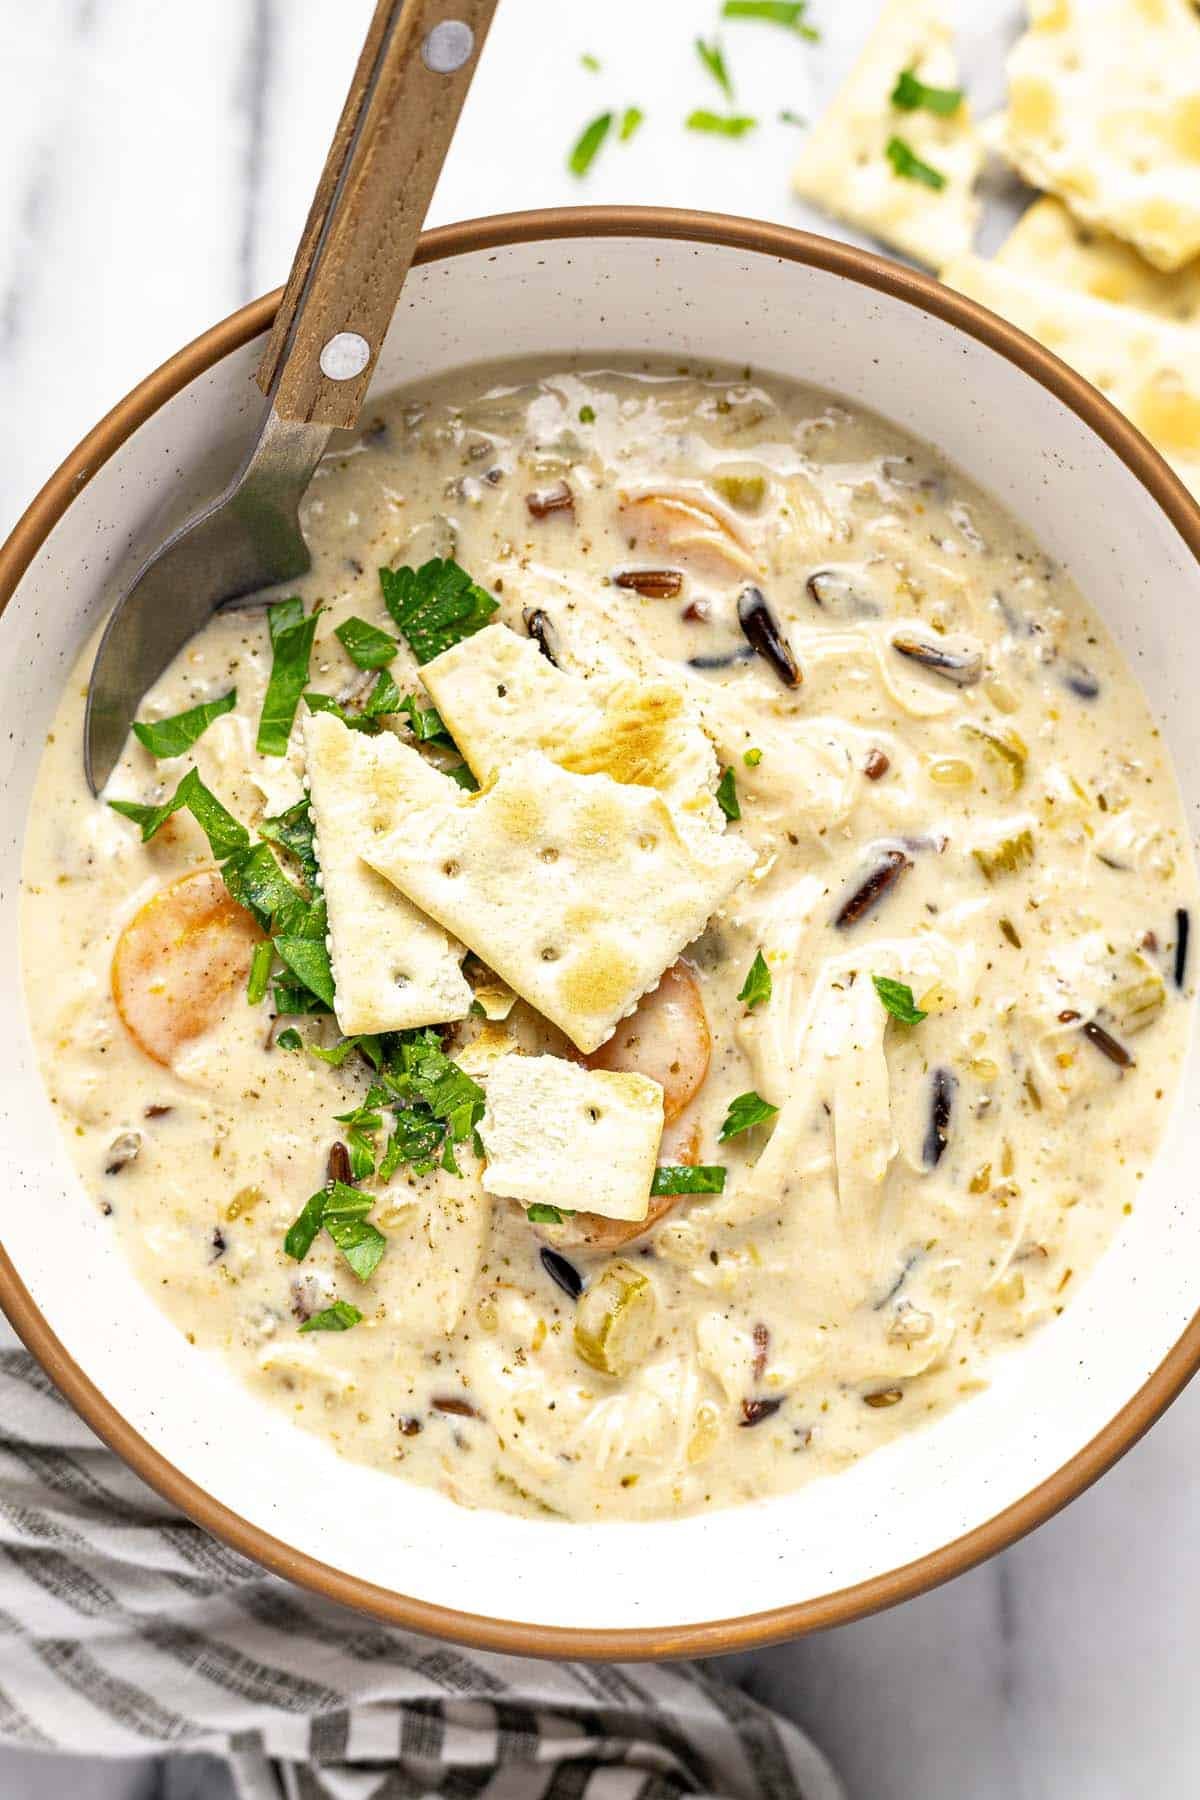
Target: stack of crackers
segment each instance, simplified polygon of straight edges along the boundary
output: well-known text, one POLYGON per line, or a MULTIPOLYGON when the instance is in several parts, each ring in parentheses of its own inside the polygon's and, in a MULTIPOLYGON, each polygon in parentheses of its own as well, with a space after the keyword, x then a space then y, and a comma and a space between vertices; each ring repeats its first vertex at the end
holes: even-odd
POLYGON ((942 93, 960 87, 951 24, 941 0, 887 0, 871 39, 835 101, 807 139, 794 179, 796 192, 938 272, 942 280, 1013 321, 1081 372, 1142 430, 1198 498, 1200 494, 1200 10, 1189 0, 1029 0, 1027 28, 1010 54, 1008 110, 978 125, 965 98, 949 112, 896 107, 895 86, 905 71, 942 93), (972 253, 980 210, 976 183, 990 148, 1042 191, 992 261, 972 253), (925 170, 926 180, 897 172, 888 151, 897 135, 925 170))

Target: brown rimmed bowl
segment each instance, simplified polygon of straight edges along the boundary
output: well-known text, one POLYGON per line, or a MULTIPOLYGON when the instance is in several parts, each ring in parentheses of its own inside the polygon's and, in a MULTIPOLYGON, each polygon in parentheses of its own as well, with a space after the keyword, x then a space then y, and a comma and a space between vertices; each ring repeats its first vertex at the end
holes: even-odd
MULTIPOLYGON (((0 551, 0 631, 7 674, 8 728, 1 741, 3 996, 12 1026, 0 1105, 10 1175, 0 1219, 0 1303, 30 1350, 85 1419, 152 1487, 211 1532, 281 1575, 394 1624, 505 1652, 572 1657, 671 1657, 740 1649, 856 1618, 955 1576, 1043 1521, 1095 1479, 1145 1431, 1200 1364, 1200 1214, 1190 1184, 1200 1142, 1200 1079, 1193 1053, 1165 1144, 1120 1235, 1062 1317, 998 1362, 990 1388, 836 1476, 755 1506, 661 1524, 576 1526, 459 1509, 443 1497, 347 1462, 249 1393, 222 1363, 190 1347, 137 1283, 62 1149, 26 1027, 16 934, 20 854, 32 783, 58 693, 83 641, 146 552, 232 473, 256 429, 262 403, 251 377, 278 295, 250 304, 170 359, 109 414, 55 473, 0 551)), ((1149 696, 1175 758, 1193 826, 1199 792, 1200 511, 1151 447, 1096 391, 1016 329, 932 280, 843 244, 743 219, 617 207, 496 216, 425 235, 376 375, 381 390, 472 362, 523 354, 634 353, 740 364, 824 387, 874 409, 931 442, 1022 519, 1104 615, 1149 696)))

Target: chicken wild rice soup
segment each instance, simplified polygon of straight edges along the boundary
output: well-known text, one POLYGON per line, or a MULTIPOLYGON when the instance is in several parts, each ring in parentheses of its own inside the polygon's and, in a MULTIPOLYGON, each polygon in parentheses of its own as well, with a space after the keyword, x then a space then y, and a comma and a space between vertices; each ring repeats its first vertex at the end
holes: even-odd
POLYGON ((1172 768, 1136 683, 1069 579, 1005 513, 925 444, 830 396, 739 371, 579 364, 464 371, 390 400, 324 459, 302 509, 314 566, 293 591, 213 620, 155 685, 103 799, 88 794, 79 755, 90 648, 75 672, 44 753, 25 849, 23 946, 28 1002, 46 1082, 83 1181, 148 1288, 188 1337, 345 1454, 477 1505, 578 1519, 662 1517, 741 1502, 832 1472, 982 1386, 997 1354, 1063 1310, 1137 1198, 1172 1100, 1188 1031, 1193 865, 1172 768))

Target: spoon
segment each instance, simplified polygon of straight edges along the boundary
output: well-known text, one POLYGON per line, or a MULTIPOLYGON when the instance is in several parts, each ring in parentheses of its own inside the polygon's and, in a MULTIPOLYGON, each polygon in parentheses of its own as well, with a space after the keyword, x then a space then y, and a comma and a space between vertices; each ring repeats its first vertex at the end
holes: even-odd
POLYGON ((224 604, 295 578, 311 566, 297 510, 333 429, 355 425, 498 0, 378 0, 256 379, 269 403, 258 438, 240 474, 217 500, 168 538, 135 576, 105 627, 89 682, 84 731, 84 769, 93 794, 99 793, 115 767, 142 696, 191 636, 224 604))

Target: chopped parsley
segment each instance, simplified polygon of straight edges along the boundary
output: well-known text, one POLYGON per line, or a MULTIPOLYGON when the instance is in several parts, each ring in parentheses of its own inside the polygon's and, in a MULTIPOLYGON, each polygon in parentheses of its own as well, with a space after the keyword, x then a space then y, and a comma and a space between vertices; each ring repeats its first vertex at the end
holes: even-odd
POLYGON ((940 117, 949 117, 957 111, 963 101, 963 91, 959 89, 947 89, 925 84, 916 76, 913 69, 908 68, 901 73, 890 97, 892 105, 902 110, 910 111, 922 108, 940 117))
POLYGON ((275 1041, 277 1047, 292 1051, 303 1050, 303 1041, 298 1031, 290 1027, 279 1033, 275 1041))
POLYGON ((722 1142, 774 1117, 779 1109, 765 1101, 757 1092, 751 1091, 735 1098, 731 1103, 718 1137, 722 1142))
POLYGON ((483 628, 498 609, 498 603, 452 559, 432 559, 418 568, 380 569, 379 574, 386 608, 420 663, 424 663, 483 628))
POLYGON ((946 186, 947 176, 920 159, 906 142, 897 136, 891 136, 886 147, 886 155, 896 175, 919 182, 935 190, 940 190, 946 186))
POLYGON ((738 997, 751 1010, 759 1004, 770 1000, 772 992, 772 977, 761 950, 757 952, 738 997))
POLYGON ((716 1194, 724 1191, 726 1171, 722 1165, 659 1165, 654 1172, 651 1189, 652 1197, 686 1194, 716 1194))
POLYGON ((479 784, 466 762, 462 761, 444 771, 448 776, 467 792, 478 792, 479 784))
POLYGON ((719 87, 726 98, 732 101, 734 97, 733 86, 720 44, 715 38, 711 45, 698 36, 695 40, 695 48, 700 61, 719 87))
POLYGON ((143 842, 149 841, 172 814, 184 808, 190 811, 208 838, 214 857, 219 860, 249 845, 249 833, 203 784, 196 769, 192 768, 184 775, 171 798, 157 806, 117 800, 109 801, 110 807, 139 825, 143 842))
POLYGON ((585 424, 593 424, 596 419, 595 409, 590 405, 586 404, 579 409, 578 416, 579 422, 585 424))
POLYGON ((247 1000, 250 1005, 258 1005, 265 997, 268 988, 274 957, 274 949, 270 939, 265 939, 256 945, 252 957, 247 986, 247 1000))
POLYGON ((623 111, 619 132, 619 141, 625 143, 631 140, 644 121, 645 114, 638 106, 629 106, 623 111))
POLYGON ((323 1331, 344 1331, 350 1329, 361 1321, 362 1313, 350 1303, 339 1300, 323 1310, 309 1317, 300 1327, 300 1332, 323 1331))
POLYGON ((383 1060, 382 1040, 380 1036, 371 1033, 344 1037, 335 1045, 327 1049, 316 1045, 309 1045, 310 1053, 331 1066, 341 1068, 353 1052, 360 1052, 372 1068, 378 1070, 383 1060))
POLYGON ((743 760, 746 766, 752 768, 756 767, 761 763, 763 755, 761 748, 753 747, 744 751, 743 760))
POLYGON ((593 119, 584 129, 570 151, 567 161, 568 170, 577 178, 583 179, 607 137, 613 121, 613 114, 609 111, 593 119))
POLYGON ((364 1282, 374 1273, 386 1249, 386 1238, 366 1217, 375 1203, 376 1196, 335 1180, 311 1196, 285 1236, 284 1252, 295 1261, 304 1261, 320 1231, 324 1228, 357 1278, 364 1282))
POLYGON ((152 722, 135 722, 131 728, 135 737, 156 759, 175 757, 186 753, 215 719, 233 710, 236 704, 236 689, 215 700, 199 704, 172 717, 152 722))
POLYGON ((473 1139, 483 1110, 484 1091, 443 1052, 438 1031, 426 1028, 408 1032, 348 1037, 326 1050, 310 1046, 312 1054, 339 1068, 354 1050, 361 1053, 374 1071, 373 1081, 355 1108, 336 1117, 344 1138, 354 1179, 360 1181, 375 1173, 387 1183, 403 1164, 420 1176, 440 1166, 454 1175, 459 1173, 454 1151, 459 1144, 473 1139), (381 1152, 380 1133, 389 1131, 381 1152))
POLYGON ((908 985, 890 978, 872 975, 872 981, 876 992, 886 1011, 899 1022, 908 1025, 919 1024, 928 1014, 916 1006, 912 990, 908 985))
MULTIPOLYGON (((173 797, 156 807, 121 801, 109 801, 110 806, 140 825, 143 841, 148 841, 174 813, 186 807, 203 829, 231 898, 251 912, 260 926, 273 937, 275 950, 307 992, 324 1006, 333 1007, 333 985, 325 939, 327 927, 324 898, 303 894, 284 874, 267 842, 251 843, 249 833, 206 787, 193 767, 181 780, 173 797)), ((275 989, 276 1011, 312 1011, 307 1002, 281 1007, 279 987, 275 989)), ((256 992, 263 973, 252 965, 251 978, 256 992)), ((300 995, 284 990, 284 998, 298 1000, 300 995)))
POLYGON ((422 709, 414 694, 408 694, 401 700, 399 710, 407 715, 413 735, 417 742, 441 743, 450 746, 452 740, 438 711, 434 708, 422 709))
POLYGON ((399 691, 390 673, 386 669, 380 670, 373 688, 359 710, 353 711, 342 706, 333 696, 307 690, 303 696, 309 711, 331 713, 350 729, 374 735, 381 729, 380 721, 383 716, 402 710, 403 704, 399 691))
POLYGON ((741 813, 734 773, 732 767, 725 767, 716 791, 716 799, 726 817, 733 822, 741 819, 741 813))
POLYGON ((284 813, 263 819, 259 827, 260 836, 286 850, 295 858, 310 889, 315 886, 318 868, 314 845, 314 830, 309 799, 307 794, 284 813))
POLYGON ((398 650, 397 642, 387 633, 356 616, 352 616, 335 628, 335 635, 358 668, 365 670, 380 669, 393 660, 398 650))
POLYGON ((754 117, 747 115, 721 115, 706 109, 696 109, 685 119, 685 127, 689 130, 722 135, 732 138, 740 138, 756 127, 759 121, 754 117))
POLYGON ((291 936, 277 936, 274 940, 276 953, 302 986, 332 1009, 334 1005, 335 989, 326 942, 326 921, 323 900, 314 903, 305 922, 305 932, 291 936))
POLYGON ((272 667, 258 728, 256 748, 261 755, 282 756, 286 754, 297 707, 307 681, 317 621, 317 613, 305 617, 301 599, 292 598, 267 607, 267 617, 272 653, 272 667))
POLYGON ((602 65, 601 60, 591 53, 582 53, 580 57, 581 65, 590 72, 595 73, 600 72, 602 65))
POLYGON ((778 115, 779 121, 786 124, 803 128, 807 126, 808 122, 807 118, 789 109, 782 109, 778 115))
POLYGON ((566 1218, 574 1216, 574 1211, 543 1203, 534 1203, 526 1207, 526 1215, 529 1222, 557 1225, 562 1224, 566 1218))
POLYGON ((820 32, 805 21, 808 0, 724 0, 722 16, 733 19, 737 18, 755 20, 776 24, 791 30, 809 41, 819 41, 820 32))

